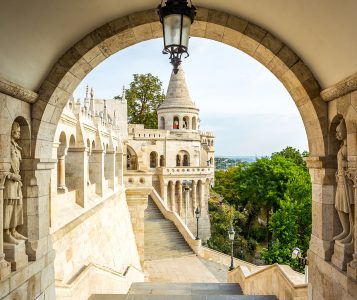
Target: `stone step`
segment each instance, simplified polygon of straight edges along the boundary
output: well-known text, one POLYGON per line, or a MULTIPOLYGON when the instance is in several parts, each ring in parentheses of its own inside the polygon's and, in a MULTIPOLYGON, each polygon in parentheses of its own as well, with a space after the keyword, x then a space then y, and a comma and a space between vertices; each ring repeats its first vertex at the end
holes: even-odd
POLYGON ((142 295, 138 294, 134 295, 117 295, 111 294, 113 295, 91 295, 88 300, 278 300, 277 297, 269 295, 264 296, 256 295, 142 295))
POLYGON ((228 283, 154 283, 148 282, 146 283, 133 283, 129 291, 129 294, 145 294, 168 295, 242 295, 242 290, 238 284, 228 283))

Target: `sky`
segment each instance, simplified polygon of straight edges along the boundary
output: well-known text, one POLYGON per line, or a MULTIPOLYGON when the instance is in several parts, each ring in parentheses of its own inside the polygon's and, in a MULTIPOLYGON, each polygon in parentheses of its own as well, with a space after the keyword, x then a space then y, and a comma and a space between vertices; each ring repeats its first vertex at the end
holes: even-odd
MULTIPOLYGON (((306 135, 302 120, 293 100, 282 84, 271 72, 258 62, 243 52, 225 44, 201 38, 191 38, 189 48, 190 56, 182 61, 190 94, 192 99, 200 109, 201 131, 212 131, 215 135, 215 142, 216 156, 267 156, 288 146, 294 147, 302 151, 308 150, 306 135)), ((104 61, 88 74, 77 88, 74 94, 75 98, 83 98, 85 94, 85 88, 87 84, 94 89, 95 98, 105 98, 110 99, 117 95, 121 95, 123 86, 128 87, 133 78, 133 74, 150 73, 159 77, 166 92, 172 68, 167 55, 161 53, 163 45, 162 39, 156 39, 137 44, 118 52, 104 61)))

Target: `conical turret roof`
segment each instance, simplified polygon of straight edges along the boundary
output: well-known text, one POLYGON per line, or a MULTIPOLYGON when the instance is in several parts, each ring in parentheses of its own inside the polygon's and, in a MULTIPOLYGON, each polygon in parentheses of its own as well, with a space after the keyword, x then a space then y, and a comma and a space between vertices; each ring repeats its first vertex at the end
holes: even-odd
POLYGON ((176 74, 172 72, 167 92, 166 97, 164 101, 160 106, 158 110, 172 108, 183 108, 187 109, 188 108, 198 110, 198 109, 193 102, 190 97, 185 78, 185 74, 181 64, 179 67, 178 73, 176 74))

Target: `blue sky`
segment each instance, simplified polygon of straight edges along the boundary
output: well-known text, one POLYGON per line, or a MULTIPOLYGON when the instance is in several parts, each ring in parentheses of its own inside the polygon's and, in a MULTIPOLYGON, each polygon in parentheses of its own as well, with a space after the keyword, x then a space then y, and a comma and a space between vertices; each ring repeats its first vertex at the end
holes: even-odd
MULTIPOLYGON (((183 61, 186 78, 192 99, 200 109, 201 129, 207 131, 213 131, 216 137, 216 156, 267 155, 280 150, 287 146, 292 146, 301 150, 308 150, 305 130, 299 113, 292 99, 280 81, 265 67, 246 54, 232 47, 214 41, 198 38, 191 38, 189 49, 190 57, 183 61)), ((162 45, 162 39, 157 39, 144 42, 130 47, 119 52, 107 59, 94 69, 81 83, 75 91, 75 98, 83 98, 85 94, 85 85, 94 86, 95 97, 102 98, 112 98, 121 93, 123 85, 128 86, 134 73, 152 73, 160 78, 166 91, 172 68, 166 55, 161 55, 162 45)))

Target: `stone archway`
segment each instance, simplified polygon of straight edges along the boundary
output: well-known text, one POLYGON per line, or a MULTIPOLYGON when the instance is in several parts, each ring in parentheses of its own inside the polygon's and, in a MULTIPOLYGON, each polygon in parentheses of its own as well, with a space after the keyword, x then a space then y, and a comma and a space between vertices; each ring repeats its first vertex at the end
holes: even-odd
MULTIPOLYGON (((236 16, 206 8, 198 8, 197 20, 192 27, 192 36, 201 37, 215 40, 232 46, 243 51, 262 63, 282 82, 294 100, 303 120, 308 139, 310 156, 325 156, 327 145, 327 104, 320 98, 320 86, 312 73, 302 60, 286 45, 267 31, 260 27, 236 16)), ((162 36, 161 26, 155 8, 116 19, 98 28, 86 36, 66 52, 53 67, 41 86, 37 102, 33 104, 33 138, 35 158, 50 158, 54 132, 63 109, 74 90, 84 77, 103 60, 120 50, 140 42, 162 36)))

